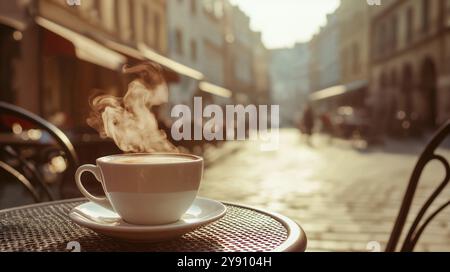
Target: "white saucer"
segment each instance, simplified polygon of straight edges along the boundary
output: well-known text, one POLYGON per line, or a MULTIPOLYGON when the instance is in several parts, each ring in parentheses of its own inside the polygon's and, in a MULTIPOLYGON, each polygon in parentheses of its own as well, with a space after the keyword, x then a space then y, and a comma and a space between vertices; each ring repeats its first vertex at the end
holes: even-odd
POLYGON ((94 203, 90 202, 85 203, 73 208, 69 214, 69 217, 80 226, 86 227, 96 232, 112 237, 135 242, 154 242, 177 238, 200 227, 213 222, 223 217, 226 213, 226 207, 221 203, 213 200, 201 198, 197 198, 192 205, 179 221, 171 224, 154 226, 142 226, 129 224, 122 220, 118 214, 94 203))

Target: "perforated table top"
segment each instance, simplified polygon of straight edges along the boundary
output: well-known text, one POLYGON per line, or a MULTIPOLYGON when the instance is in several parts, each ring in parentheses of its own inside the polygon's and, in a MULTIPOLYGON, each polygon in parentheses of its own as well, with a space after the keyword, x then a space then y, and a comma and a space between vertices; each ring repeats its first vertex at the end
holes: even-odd
POLYGON ((233 204, 224 203, 228 208, 226 216, 211 224, 189 233, 175 240, 147 244, 126 242, 107 237, 80 226, 70 220, 68 214, 72 208, 87 201, 84 199, 69 200, 39 204, 0 211, 0 251, 65 251, 69 242, 76 241, 81 245, 81 251, 109 251, 182 252, 256 252, 279 251, 304 251, 306 247, 306 236, 302 229, 293 221, 283 216, 270 213, 256 209, 233 204))

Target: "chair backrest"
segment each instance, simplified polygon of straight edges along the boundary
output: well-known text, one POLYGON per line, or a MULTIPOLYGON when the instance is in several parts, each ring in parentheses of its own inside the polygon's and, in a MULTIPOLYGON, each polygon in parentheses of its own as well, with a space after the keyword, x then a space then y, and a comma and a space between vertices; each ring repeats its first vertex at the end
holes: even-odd
POLYGON ((434 191, 422 206, 409 229, 404 241, 399 251, 405 252, 409 252, 413 251, 421 235, 432 220, 441 212, 446 208, 450 206, 450 201, 448 201, 436 209, 430 212, 431 206, 449 183, 450 177, 450 167, 446 158, 436 153, 438 148, 450 133, 450 120, 446 124, 441 127, 428 144, 418 160, 410 179, 401 207, 392 232, 386 248, 387 253, 396 251, 398 243, 405 225, 422 173, 427 164, 432 161, 439 161, 444 167, 445 171, 445 175, 444 179, 434 191), (429 216, 425 217, 426 213, 429 216))
MULTIPOLYGON (((46 133, 51 138, 51 142, 55 143, 55 147, 47 148, 42 151, 47 157, 54 156, 56 154, 60 155, 65 159, 66 165, 64 172, 63 182, 66 179, 66 176, 72 175, 79 164, 78 157, 73 145, 69 139, 62 131, 52 124, 40 117, 32 113, 17 106, 9 104, 4 102, 0 102, 0 118, 7 117, 22 121, 31 127, 46 133)), ((46 185, 44 178, 36 164, 36 163, 22 156, 20 150, 12 143, 4 143, 0 142, 0 153, 8 158, 12 158, 16 161, 16 165, 12 166, 7 166, 4 161, 2 169, 11 174, 17 178, 20 176, 20 180, 22 184, 26 184, 27 189, 30 189, 29 182, 25 182, 24 178, 28 179, 35 184, 41 185, 44 192, 50 200, 61 197, 54 197, 50 192, 46 185)), ((64 186, 62 181, 59 185, 64 186)), ((44 154, 39 154, 43 158, 44 154)), ((59 190, 61 193, 62 186, 59 190)))

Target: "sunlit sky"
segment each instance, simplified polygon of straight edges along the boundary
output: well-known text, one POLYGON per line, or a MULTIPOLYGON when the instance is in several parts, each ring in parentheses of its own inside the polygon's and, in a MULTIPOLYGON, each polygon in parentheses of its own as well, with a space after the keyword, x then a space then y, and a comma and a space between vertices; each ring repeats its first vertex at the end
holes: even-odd
POLYGON ((231 3, 239 6, 251 19, 251 28, 257 31, 261 31, 263 35, 263 41, 267 48, 272 48, 287 47, 291 46, 297 42, 306 42, 311 38, 326 21, 326 15, 334 11, 339 5, 340 0, 230 0, 231 3))

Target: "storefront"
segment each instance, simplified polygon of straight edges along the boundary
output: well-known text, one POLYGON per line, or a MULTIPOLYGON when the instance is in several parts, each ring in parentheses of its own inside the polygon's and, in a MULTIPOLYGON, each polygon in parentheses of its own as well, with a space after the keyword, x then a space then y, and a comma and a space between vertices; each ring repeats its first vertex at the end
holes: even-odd
POLYGON ((321 122, 324 130, 336 136, 347 138, 358 137, 369 137, 371 124, 370 120, 371 116, 371 112, 366 105, 366 101, 368 84, 367 80, 361 80, 352 82, 348 84, 335 86, 314 93, 310 95, 310 100, 313 106, 316 116, 321 122))
POLYGON ((17 103, 20 98, 20 76, 21 62, 24 55, 24 32, 27 28, 27 22, 25 18, 25 10, 16 4, 6 3, 7 1, 2 1, 0 4, 0 84, 0 100, 12 103, 17 103))
POLYGON ((42 17, 37 17, 36 22, 40 27, 40 41, 42 81, 41 86, 42 90, 41 101, 43 117, 49 120, 60 127, 73 128, 85 126, 85 121, 89 113, 89 98, 100 92, 118 96, 123 94, 124 83, 120 76, 121 67, 128 61, 124 56, 103 46, 97 42, 42 17))
POLYGON ((331 112, 335 110, 340 107, 345 106, 362 109, 366 107, 366 102, 368 83, 366 80, 360 80, 344 85, 339 85, 315 92, 310 95, 310 100, 319 110, 331 112))
POLYGON ((13 79, 14 77, 15 63, 20 54, 20 37, 17 30, 9 25, 2 23, 3 19, 0 23, 0 83, 1 81, 0 90, 0 100, 5 101, 10 103, 14 103, 16 99, 15 94, 15 88, 13 79))

